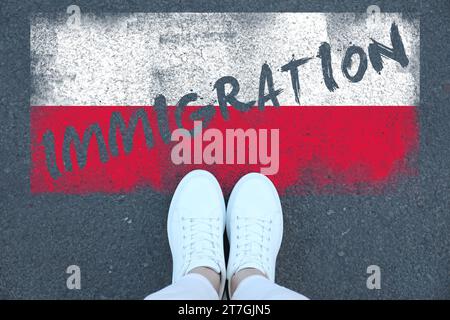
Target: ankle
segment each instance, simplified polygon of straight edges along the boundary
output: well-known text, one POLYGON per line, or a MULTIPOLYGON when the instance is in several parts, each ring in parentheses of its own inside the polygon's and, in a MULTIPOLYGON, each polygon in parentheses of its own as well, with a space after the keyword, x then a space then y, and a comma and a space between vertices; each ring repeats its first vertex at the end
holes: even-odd
POLYGON ((242 281, 251 276, 258 275, 263 276, 267 278, 266 274, 259 270, 255 268, 245 268, 240 270, 233 275, 231 279, 230 292, 230 294, 231 298, 239 285, 242 281))
POLYGON ((212 285, 217 292, 219 294, 221 279, 221 274, 220 274, 216 272, 212 269, 207 267, 197 267, 188 272, 190 273, 194 273, 199 274, 205 277, 212 285))

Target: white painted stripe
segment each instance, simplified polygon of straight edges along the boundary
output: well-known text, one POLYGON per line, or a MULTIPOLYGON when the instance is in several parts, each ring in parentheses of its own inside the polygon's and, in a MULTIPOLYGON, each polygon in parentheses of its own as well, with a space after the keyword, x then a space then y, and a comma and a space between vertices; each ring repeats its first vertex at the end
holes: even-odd
POLYGON ((404 19, 401 14, 381 14, 376 24, 368 22, 366 14, 338 13, 138 13, 134 14, 97 16, 82 14, 81 27, 77 29, 66 26, 66 17, 52 18, 42 14, 31 17, 31 41, 32 105, 151 105, 156 94, 164 94, 170 104, 175 104, 181 96, 192 90, 204 98, 198 104, 210 103, 216 99, 213 85, 218 78, 229 75, 237 78, 241 86, 239 100, 257 100, 259 77, 262 64, 267 61, 273 72, 276 89, 284 89, 279 98, 281 105, 296 105, 289 74, 279 69, 293 57, 316 57, 321 43, 326 41, 331 45, 334 76, 340 88, 331 93, 324 85, 320 58, 314 58, 300 68, 301 98, 301 105, 417 105, 419 100, 419 19, 404 19), (390 47, 390 25, 396 21, 410 62, 405 69, 391 59, 384 59, 384 68, 380 75, 375 72, 370 63, 363 79, 357 83, 350 83, 341 72, 341 62, 349 43, 363 47, 366 53, 372 38, 390 47))

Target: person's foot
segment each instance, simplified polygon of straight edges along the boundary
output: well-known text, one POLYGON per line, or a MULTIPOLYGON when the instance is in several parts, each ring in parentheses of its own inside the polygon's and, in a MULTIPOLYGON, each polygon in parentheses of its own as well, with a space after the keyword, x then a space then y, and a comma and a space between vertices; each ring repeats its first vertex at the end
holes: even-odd
POLYGON ((272 182, 265 176, 257 173, 250 173, 241 178, 233 189, 228 203, 226 225, 227 234, 230 245, 230 250, 227 271, 227 277, 230 289, 233 275, 243 269, 258 270, 264 274, 270 281, 275 281, 275 270, 276 258, 281 245, 283 230, 283 224, 282 209, 279 197, 276 189, 272 182))
POLYGON ((201 170, 195 170, 186 175, 177 186, 170 205, 167 225, 168 237, 173 259, 173 269, 172 282, 174 283, 189 272, 204 268, 208 268, 220 275, 219 298, 221 298, 223 293, 226 274, 223 245, 226 209, 222 191, 218 182, 211 173, 201 170))

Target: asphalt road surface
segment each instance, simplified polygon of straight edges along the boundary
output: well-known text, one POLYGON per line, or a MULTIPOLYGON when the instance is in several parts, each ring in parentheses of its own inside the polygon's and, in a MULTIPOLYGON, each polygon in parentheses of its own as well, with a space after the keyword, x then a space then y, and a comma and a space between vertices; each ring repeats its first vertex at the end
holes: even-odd
MULTIPOLYGON (((323 195, 283 196, 282 201, 285 220, 285 233, 277 267, 277 282, 314 299, 446 299, 450 298, 450 65, 450 1, 376 1, 382 10, 420 16, 421 30, 421 83, 419 113, 420 134, 419 175, 400 182, 398 186, 379 195, 323 195), (366 286, 368 265, 378 265, 381 269, 381 290, 369 290, 366 286)), ((171 278, 171 261, 165 226, 170 197, 147 189, 125 195, 107 195, 97 194, 81 196, 54 194, 31 195, 29 182, 30 160, 29 112, 30 82, 29 14, 35 12, 64 12, 71 1, 2 1, 0 5, 0 91, 1 113, 0 142, 1 146, 0 247, 0 298, 139 299, 169 283, 171 278), (66 267, 74 264, 81 267, 81 290, 68 290, 66 286, 66 267)), ((96 1, 77 1, 78 5, 91 12, 170 11, 273 11, 364 12, 371 1, 262 1, 194 1, 165 1, 159 0, 101 4, 96 1)))

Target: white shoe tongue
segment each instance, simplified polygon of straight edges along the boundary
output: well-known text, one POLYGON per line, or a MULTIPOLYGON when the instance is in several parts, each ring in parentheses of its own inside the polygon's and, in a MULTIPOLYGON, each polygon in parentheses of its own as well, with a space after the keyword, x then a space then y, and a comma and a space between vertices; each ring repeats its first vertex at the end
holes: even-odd
POLYGON ((218 273, 221 273, 221 271, 220 267, 218 263, 209 259, 197 259, 190 264, 186 273, 188 273, 193 269, 199 267, 207 267, 213 270, 218 273))

